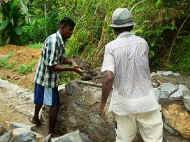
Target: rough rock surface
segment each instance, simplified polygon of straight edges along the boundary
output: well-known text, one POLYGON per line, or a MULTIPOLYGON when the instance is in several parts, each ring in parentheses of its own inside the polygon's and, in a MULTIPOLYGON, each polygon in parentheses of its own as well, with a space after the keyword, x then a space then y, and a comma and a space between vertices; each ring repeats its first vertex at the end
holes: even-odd
POLYGON ((84 135, 86 134, 80 133, 77 129, 77 131, 72 132, 64 135, 60 137, 54 138, 50 141, 52 142, 93 142, 87 137, 89 136, 84 135))
POLYGON ((186 138, 190 139, 190 116, 189 112, 185 109, 184 105, 179 103, 173 103, 171 104, 170 104, 162 108, 162 110, 166 123, 170 126, 176 130, 185 138, 186 138))
POLYGON ((164 131, 165 141, 168 142, 188 142, 190 138, 190 128, 189 121, 190 115, 188 111, 189 101, 190 96, 189 85, 190 82, 189 77, 184 77, 177 73, 174 73, 170 71, 167 72, 159 71, 157 73, 153 73, 151 74, 153 82, 153 86, 154 86, 156 91, 155 95, 158 96, 159 100, 162 105, 162 111, 163 115, 165 132, 164 131))
MULTIPOLYGON (((101 88, 99 88, 82 84, 74 81, 74 82, 69 83, 66 87, 66 92, 68 93, 64 93, 64 90, 61 90, 60 96, 60 102, 61 104, 56 128, 59 133, 60 131, 60 134, 66 133, 74 131, 78 129, 81 131, 79 132, 85 133, 92 141, 97 142, 110 142, 114 141, 115 137, 114 131, 113 118, 111 117, 103 119, 98 113, 97 111, 101 96, 101 88)), ((46 120, 47 120, 47 113, 43 113, 46 120)), ((49 111, 46 107, 44 111, 49 111)))
POLYGON ((7 102, 7 106, 8 104, 10 108, 11 108, 18 112, 30 117, 33 115, 33 107, 34 109, 33 102, 33 92, 27 89, 22 88, 5 80, 1 80, 0 78, 0 94, 4 95, 1 98, 2 100, 7 102), (5 91, 5 95, 4 93, 5 91))
MULTIPOLYGON (((101 96, 101 84, 95 84, 94 80, 91 82, 75 81, 67 85, 63 85, 60 90, 61 94, 61 105, 56 128, 60 134, 70 133, 78 129, 83 133, 87 135, 93 142, 115 142, 114 124, 112 115, 106 115, 106 118, 104 119, 100 117, 96 110, 99 104, 101 96)), ((164 131, 165 141, 163 142, 188 142, 190 138, 189 121, 190 123, 189 117, 190 118, 188 110, 189 106, 190 94, 188 94, 190 86, 190 77, 184 77, 176 73, 170 72, 158 72, 152 74, 153 84, 157 93, 159 99, 163 102, 162 107, 163 117, 165 121, 165 133, 164 131)), ((34 108, 32 103, 33 93, 27 90, 18 87, 5 81, 0 80, 0 92, 5 100, 9 100, 8 105, 15 110, 26 115, 31 117, 34 108), (4 95, 4 91, 9 93, 5 94, 4 95)), ((10 140, 12 132, 3 130, 0 126, 0 142, 5 142, 10 140)), ((43 115, 46 121, 48 108, 45 108, 43 115)), ((15 129, 21 125, 17 123, 11 126, 15 129)), ((139 142, 143 141, 138 139, 134 142, 139 142)), ((94 73, 95 80, 97 76, 96 77, 94 73)))
POLYGON ((0 142, 9 142, 11 138, 11 131, 7 132, 6 132, 1 135, 0 136, 0 142))
MULTIPOLYGON (((89 138, 96 142, 114 142, 115 138, 114 125, 114 120, 112 116, 106 114, 106 121, 102 119, 96 111, 98 105, 100 101, 101 95, 101 85, 96 83, 92 81, 91 82, 79 81, 75 81, 70 83, 65 86, 60 90, 61 94, 61 106, 58 118, 58 124, 56 128, 59 132, 64 133, 74 131, 78 129, 89 136, 89 138)), ((164 122, 165 122, 164 127, 164 142, 186 142, 190 141, 185 139, 189 137, 189 130, 190 126, 186 125, 190 118, 188 112, 183 104, 183 96, 187 95, 189 89, 188 88, 189 83, 188 78, 183 78, 180 74, 171 72, 160 72, 152 74, 153 85, 155 90, 155 94, 162 103, 162 107, 164 122), (185 123, 181 123, 182 120, 185 123), (178 107, 174 106, 177 105, 178 107)), ((135 142, 140 142, 142 141, 140 137, 136 138, 135 142)), ((43 113, 44 116, 47 120, 47 114, 48 113, 43 113)), ((44 110, 47 112, 47 108, 44 110)))
POLYGON ((44 140, 43 136, 37 133, 30 130, 30 126, 24 125, 26 124, 21 124, 21 122, 18 126, 18 123, 14 123, 13 121, 10 125, 9 129, 7 130, 3 127, 0 129, 3 130, 1 134, 0 135, 0 142, 44 142, 44 140))

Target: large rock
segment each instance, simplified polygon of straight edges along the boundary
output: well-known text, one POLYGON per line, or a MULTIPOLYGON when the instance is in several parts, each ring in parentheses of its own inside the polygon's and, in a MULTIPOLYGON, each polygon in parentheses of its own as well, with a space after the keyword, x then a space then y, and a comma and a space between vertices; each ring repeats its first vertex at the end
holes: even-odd
POLYGON ((43 142, 43 136, 42 136, 39 134, 33 132, 28 129, 24 128, 15 128, 17 129, 13 129, 12 132, 12 142, 43 142))
POLYGON ((190 111, 190 91, 187 87, 183 87, 183 93, 184 93, 183 97, 183 101, 185 106, 188 111, 190 111))
MULTIPOLYGON (((66 85, 66 92, 65 94, 63 90, 60 90, 60 100, 61 104, 59 114, 58 112, 58 117, 56 129, 60 134, 63 134, 74 131, 78 129, 83 133, 87 134, 92 141, 97 142, 114 142, 115 137, 113 125, 113 119, 110 115, 108 118, 103 119, 99 114, 97 111, 101 98, 101 88, 99 87, 94 87, 99 85, 97 85, 91 82, 81 82, 75 81, 66 85)), ((46 120, 47 120, 48 112, 47 114, 48 109, 46 107, 43 113, 42 113, 45 119, 46 120)))
POLYGON ((160 92, 159 97, 162 98, 169 98, 172 94, 178 90, 178 86, 171 83, 164 83, 162 84, 158 87, 158 88, 160 92))
POLYGON ((22 128, 24 128, 30 130, 31 130, 31 129, 34 125, 35 124, 29 125, 27 125, 23 123, 13 122, 7 122, 7 125, 8 129, 22 128))
POLYGON ((165 133, 164 131, 165 141, 168 142, 187 142, 190 141, 183 138, 185 138, 189 139, 190 133, 190 129, 189 120, 190 116, 188 111, 186 110, 190 110, 190 92, 188 88, 190 88, 190 79, 189 77, 185 77, 177 73, 176 73, 169 71, 159 71, 156 73, 152 73, 151 75, 153 83, 154 88, 154 92, 157 97, 162 105, 162 109, 164 121, 164 125, 165 133))
POLYGON ((9 131, 10 132, 5 132, 4 134, 0 136, 0 142, 9 142, 9 141, 11 138, 11 132, 9 131))
POLYGON ((4 127, 0 125, 0 136, 6 131, 4 127))
POLYGON ((0 138, 0 142, 44 142, 44 137, 42 135, 35 132, 31 131, 28 125, 25 125, 20 123, 10 122, 8 126, 8 130, 7 131, 4 127, 0 126, 0 132, 1 130, 0 138))
POLYGON ((87 137, 89 136, 85 136, 87 135, 80 133, 78 130, 64 135, 63 136, 52 139, 51 142, 93 142, 87 137))
POLYGON ((171 83, 175 85, 182 84, 188 87, 189 89, 190 87, 190 76, 184 76, 177 73, 174 73, 170 71, 157 71, 159 72, 154 73, 156 72, 151 73, 151 77, 154 83, 155 79, 156 81, 157 82, 161 84, 164 83, 171 83))
POLYGON ((164 138, 163 142, 189 142, 189 140, 188 139, 184 139, 183 137, 178 135, 176 136, 177 135, 172 135, 166 131, 164 131, 164 138))
POLYGON ((30 131, 30 130, 22 128, 17 128, 13 130, 12 133, 12 141, 15 142, 36 142, 36 139, 35 134, 30 131))
POLYGON ((154 72, 151 73, 152 77, 153 75, 166 76, 173 76, 177 77, 181 75, 178 73, 176 73, 172 71, 157 71, 156 73, 154 72))
POLYGON ((34 106, 33 105, 33 92, 28 89, 22 88, 14 84, 9 82, 10 81, 2 80, 0 78, 0 90, 1 95, 0 99, 4 102, 6 102, 9 107, 15 110, 15 111, 30 117, 34 116, 33 115, 33 110, 34 106), (3 92, 1 92, 2 89, 3 92))
POLYGON ((162 110, 165 122, 174 129, 178 132, 185 138, 190 139, 190 115, 188 111, 187 111, 182 103, 181 104, 179 103, 173 103, 171 104, 170 104, 162 108, 162 110))
MULTIPOLYGON (((58 117, 58 121, 56 129, 62 134, 74 131, 78 129, 82 132, 88 135, 91 140, 97 142, 114 142, 115 140, 113 117, 107 116, 108 119, 102 119, 96 111, 101 99, 101 85, 90 82, 78 81, 74 81, 65 86, 65 90, 63 89, 60 90, 61 98, 60 97, 61 104, 60 111, 58 117)), ((188 90, 189 84, 188 78, 185 78, 178 74, 171 72, 158 72, 151 75, 154 81, 154 92, 162 104, 162 109, 165 122, 164 128, 167 130, 165 133, 170 133, 165 138, 167 142, 188 142, 183 138, 179 136, 181 135, 184 137, 189 139, 190 137, 189 130, 190 132, 190 125, 188 124, 190 116, 183 104, 183 98, 189 105, 189 97, 188 90)), ((43 113, 47 121, 47 107, 43 113)), ((138 139, 134 142, 138 142, 142 141, 138 139)))

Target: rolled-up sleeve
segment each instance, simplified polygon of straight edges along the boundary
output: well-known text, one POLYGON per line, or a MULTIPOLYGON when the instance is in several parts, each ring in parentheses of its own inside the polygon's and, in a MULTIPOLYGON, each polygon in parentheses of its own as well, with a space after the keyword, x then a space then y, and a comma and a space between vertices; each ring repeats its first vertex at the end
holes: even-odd
POLYGON ((46 41, 44 46, 45 46, 44 50, 44 54, 43 58, 44 56, 44 61, 45 65, 50 66, 52 66, 58 64, 58 50, 55 48, 57 48, 56 43, 57 45, 56 40, 57 39, 52 38, 48 38, 50 39, 46 39, 48 40, 46 41))
POLYGON ((114 57, 112 52, 110 48, 108 47, 110 46, 106 46, 105 49, 104 57, 102 65, 101 72, 108 71, 112 71, 110 72, 115 73, 115 66, 114 57))

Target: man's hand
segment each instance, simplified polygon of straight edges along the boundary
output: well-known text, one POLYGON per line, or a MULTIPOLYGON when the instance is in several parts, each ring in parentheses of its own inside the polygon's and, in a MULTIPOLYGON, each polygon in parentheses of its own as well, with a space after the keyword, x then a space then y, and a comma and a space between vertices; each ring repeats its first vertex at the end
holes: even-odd
POLYGON ((83 74, 84 70, 82 70, 78 64, 72 59, 71 58, 71 62, 73 67, 76 71, 75 72, 81 75, 83 74))
POLYGON ((76 66, 78 67, 65 67, 64 65, 56 64, 58 65, 50 66, 48 68, 49 70, 57 72, 68 71, 70 71, 78 73, 80 75, 82 75, 84 71, 84 69, 83 71, 80 67, 76 66))
POLYGON ((83 75, 84 71, 85 70, 82 70, 79 66, 75 66, 73 67, 74 71, 75 72, 79 74, 79 75, 83 75))

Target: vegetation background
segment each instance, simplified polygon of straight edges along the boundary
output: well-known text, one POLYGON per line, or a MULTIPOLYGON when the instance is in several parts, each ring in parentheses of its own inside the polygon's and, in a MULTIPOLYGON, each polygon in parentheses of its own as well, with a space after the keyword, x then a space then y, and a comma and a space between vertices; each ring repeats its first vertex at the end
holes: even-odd
POLYGON ((112 12, 118 7, 128 7, 132 12, 136 25, 133 32, 143 37, 148 41, 150 48, 150 64, 152 70, 171 70, 189 74, 190 68, 190 0, 114 0, 1 0, 0 11, 0 44, 2 45, 7 44, 28 45, 33 48, 40 48, 45 38, 52 33, 56 32, 58 23, 64 16, 68 16, 74 19, 77 23, 74 34, 67 44, 67 56, 79 56, 89 62, 94 67, 101 65, 105 44, 116 37, 109 26, 111 19, 112 12))

